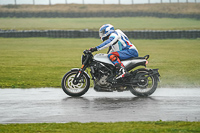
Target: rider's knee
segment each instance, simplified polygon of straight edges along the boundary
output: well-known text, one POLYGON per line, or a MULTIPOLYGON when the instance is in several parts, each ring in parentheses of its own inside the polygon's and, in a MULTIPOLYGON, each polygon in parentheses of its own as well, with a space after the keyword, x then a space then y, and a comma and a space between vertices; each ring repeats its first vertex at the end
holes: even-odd
POLYGON ((111 54, 108 55, 109 58, 112 62, 117 61, 117 57, 115 55, 111 54))

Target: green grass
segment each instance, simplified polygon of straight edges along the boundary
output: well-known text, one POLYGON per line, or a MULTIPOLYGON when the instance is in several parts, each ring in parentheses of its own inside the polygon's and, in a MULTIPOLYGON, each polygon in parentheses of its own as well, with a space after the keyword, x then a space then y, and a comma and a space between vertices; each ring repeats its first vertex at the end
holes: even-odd
POLYGON ((127 12, 125 11, 132 12, 154 12, 159 13, 178 14, 199 14, 200 12, 200 3, 158 3, 156 4, 133 4, 125 5, 119 4, 121 5, 111 4, 66 4, 46 5, 0 5, 0 12, 12 12, 16 13, 21 12, 60 12, 64 13, 79 12, 85 13, 86 12, 127 12), (117 7, 117 11, 116 9, 117 7))
MULTIPOLYGON (((36 88, 45 87, 60 87, 62 76, 68 71, 72 68, 81 68, 81 57, 83 50, 88 48, 93 47, 101 43, 100 39, 93 39, 89 38, 85 39, 67 39, 59 38, 61 39, 45 38, 0 38, 0 88, 27 88, 38 87, 36 88)), ((200 64, 200 56, 199 52, 200 46, 200 39, 192 40, 187 39, 165 40, 134 40, 130 40, 135 44, 139 51, 140 57, 150 53, 148 68, 159 68, 161 76, 161 82, 159 87, 199 87, 200 85, 199 78, 200 80, 200 72, 199 68, 200 64)), ((100 53, 105 53, 106 50, 104 50, 100 53)))
POLYGON ((107 23, 111 23, 117 30, 117 28, 125 30, 185 30, 200 29, 200 24, 199 26, 200 21, 195 19, 182 18, 178 19, 166 18, 141 17, 125 17, 123 18, 0 18, 1 29, 8 30, 12 29, 19 30, 50 30, 54 29, 65 30, 77 30, 84 29, 95 30, 99 30, 100 26, 107 23))
POLYGON ((48 132, 49 133, 73 133, 77 132, 86 133, 145 133, 175 133, 187 133, 200 132, 200 122, 179 122, 181 121, 173 122, 166 122, 158 121, 156 122, 126 122, 106 123, 98 123, 94 122, 90 123, 79 123, 75 122, 71 123, 49 123, 29 124, 0 124, 0 132, 3 133, 13 133, 17 132, 24 133, 37 132, 44 133, 48 132))

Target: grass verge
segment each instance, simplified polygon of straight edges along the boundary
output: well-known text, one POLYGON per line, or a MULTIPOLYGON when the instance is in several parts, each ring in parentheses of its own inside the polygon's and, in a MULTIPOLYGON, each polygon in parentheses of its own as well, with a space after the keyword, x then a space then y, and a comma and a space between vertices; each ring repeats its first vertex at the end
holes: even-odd
MULTIPOLYGON (((38 88, 43 87, 60 87, 62 76, 68 71, 72 68, 81 68, 81 57, 83 50, 93 47, 101 43, 100 39, 67 39, 59 38, 61 39, 47 38, 0 38, 0 83, 0 88, 30 88, 34 87, 38 88)), ((161 76, 161 80, 160 87, 199 87, 200 85, 199 78, 200 80, 200 72, 199 68, 200 64, 199 58, 200 40, 178 39, 174 40, 130 40, 135 44, 139 51, 140 57, 149 54, 150 56, 149 63, 146 68, 159 68, 161 76)), ((98 52, 104 53, 107 51, 105 50, 98 52)))
POLYGON ((90 123, 79 123, 75 122, 69 123, 48 123, 28 124, 0 124, 0 129, 1 133, 11 133, 18 132, 25 133, 34 132, 47 133, 45 132, 52 133, 73 133, 77 132, 86 133, 134 133, 145 133, 143 132, 152 133, 161 133, 159 132, 166 133, 174 133, 181 132, 186 133, 200 132, 200 122, 185 122, 181 121, 167 122, 158 121, 156 122, 126 122, 106 123, 98 123, 94 122, 90 123))
POLYGON ((121 18, 0 18, 1 28, 1 29, 6 30, 14 29, 17 30, 50 30, 54 29, 63 30, 80 30, 84 29, 95 30, 99 30, 99 27, 103 24, 110 23, 115 26, 116 30, 118 28, 125 30, 178 30, 185 30, 200 29, 199 22, 200 21, 195 19, 181 18, 177 19, 169 18, 163 18, 143 17, 125 17, 121 18))
POLYGON ((0 12, 61 12, 65 13, 72 12, 127 12, 125 11, 134 12, 156 12, 161 13, 180 14, 199 14, 200 12, 200 3, 164 3, 158 4, 160 3, 156 4, 136 4, 130 5, 132 4, 127 5, 107 4, 104 5, 100 4, 67 4, 47 5, 1 5, 0 8, 0 12), (116 9, 117 7, 117 11, 116 9))

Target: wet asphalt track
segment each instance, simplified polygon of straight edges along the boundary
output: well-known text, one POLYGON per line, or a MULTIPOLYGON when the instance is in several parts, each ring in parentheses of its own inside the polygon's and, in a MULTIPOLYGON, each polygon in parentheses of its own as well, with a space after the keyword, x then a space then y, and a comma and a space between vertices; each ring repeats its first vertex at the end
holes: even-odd
POLYGON ((106 122, 129 121, 156 121, 160 120, 167 121, 200 121, 200 88, 174 89, 163 88, 157 89, 155 93, 151 97, 145 98, 139 98, 134 96, 129 92, 100 93, 90 89, 83 97, 77 98, 70 97, 65 94, 62 89, 44 88, 39 89, 0 89, 0 123, 44 123, 55 122, 59 123, 72 122, 106 122))

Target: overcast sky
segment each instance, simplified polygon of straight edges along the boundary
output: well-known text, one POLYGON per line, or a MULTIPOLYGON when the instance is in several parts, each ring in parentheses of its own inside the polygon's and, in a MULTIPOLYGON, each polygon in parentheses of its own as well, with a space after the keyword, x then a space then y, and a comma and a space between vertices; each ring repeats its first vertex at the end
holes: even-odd
MULTIPOLYGON (((35 4, 49 4, 49 1, 51 1, 51 4, 59 4, 70 3, 68 4, 73 3, 82 4, 83 2, 84 1, 85 4, 103 4, 103 1, 105 1, 105 4, 118 4, 119 0, 5 0, 0 0, 0 4, 2 5, 9 4, 14 4, 15 2, 16 1, 18 5, 19 4, 33 4, 34 1, 35 1, 35 4)), ((179 2, 177 1, 181 2, 185 2, 187 1, 191 2, 195 2, 195 1, 199 3, 200 1, 200 0, 124 0, 120 0, 121 2, 121 4, 132 4, 133 1, 135 4, 148 3, 148 1, 150 1, 152 3, 161 3, 159 2, 163 1, 163 3, 168 3, 170 1, 174 3, 179 2)))

